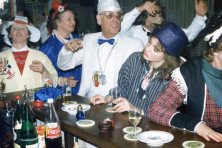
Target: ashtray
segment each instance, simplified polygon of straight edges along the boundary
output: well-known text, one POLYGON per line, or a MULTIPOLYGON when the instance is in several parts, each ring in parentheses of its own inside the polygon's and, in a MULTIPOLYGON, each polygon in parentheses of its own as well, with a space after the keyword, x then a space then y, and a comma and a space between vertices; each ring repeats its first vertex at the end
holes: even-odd
POLYGON ((104 133, 108 132, 113 128, 112 123, 112 121, 110 120, 104 119, 106 120, 100 121, 98 127, 99 125, 100 132, 104 133))

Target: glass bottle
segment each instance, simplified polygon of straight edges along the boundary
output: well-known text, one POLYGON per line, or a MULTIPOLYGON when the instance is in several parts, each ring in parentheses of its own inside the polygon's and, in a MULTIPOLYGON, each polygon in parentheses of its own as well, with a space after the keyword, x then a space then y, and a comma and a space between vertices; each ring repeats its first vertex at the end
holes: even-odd
POLYGON ((29 104, 30 103, 26 102, 25 101, 24 108, 22 119, 22 126, 20 134, 20 140, 21 148, 38 148, 38 136, 35 128, 33 124, 33 120, 30 109, 29 104))
POLYGON ((22 124, 22 113, 23 109, 22 108, 22 104, 20 98, 21 97, 17 95, 16 98, 16 102, 14 114, 14 124, 15 122, 13 135, 14 137, 14 148, 19 148, 20 146, 20 135, 22 124))
POLYGON ((14 113, 14 109, 7 103, 9 102, 5 102, 4 109, 1 109, 0 112, 0 132, 1 130, 0 135, 0 148, 12 148, 13 146, 13 123, 14 113))
POLYGON ((81 105, 78 105, 77 109, 76 120, 78 121, 84 119, 85 119, 85 115, 83 111, 83 109, 81 105))
POLYGON ((45 138, 46 148, 62 148, 62 140, 61 133, 60 122, 54 106, 53 103, 53 99, 51 98, 50 97, 47 101, 48 105, 46 109, 45 120, 45 138))

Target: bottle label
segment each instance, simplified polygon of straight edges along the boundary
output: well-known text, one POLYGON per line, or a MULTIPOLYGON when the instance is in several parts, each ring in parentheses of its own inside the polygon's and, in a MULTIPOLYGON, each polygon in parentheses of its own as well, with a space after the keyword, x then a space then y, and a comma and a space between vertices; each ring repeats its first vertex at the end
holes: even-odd
POLYGON ((61 136, 61 131, 60 126, 56 126, 58 127, 46 127, 46 138, 52 139, 57 138, 61 136))
POLYGON ((17 119, 16 124, 13 131, 13 138, 14 136, 13 140, 15 141, 17 138, 17 133, 20 132, 22 125, 22 123, 21 125, 17 119))
POLYGON ((24 146, 26 147, 24 148, 39 148, 38 145, 38 143, 35 144, 29 145, 24 146))

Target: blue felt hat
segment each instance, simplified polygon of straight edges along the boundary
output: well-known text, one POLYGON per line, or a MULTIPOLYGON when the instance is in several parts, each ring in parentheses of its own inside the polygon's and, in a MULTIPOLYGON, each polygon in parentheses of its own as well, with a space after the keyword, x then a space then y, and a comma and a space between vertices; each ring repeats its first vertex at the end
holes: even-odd
POLYGON ((182 29, 178 26, 175 24, 171 22, 167 22, 163 27, 155 29, 153 33, 159 40, 164 48, 165 48, 166 53, 177 58, 180 56, 180 52, 183 47, 188 43, 188 39, 186 35, 182 29))

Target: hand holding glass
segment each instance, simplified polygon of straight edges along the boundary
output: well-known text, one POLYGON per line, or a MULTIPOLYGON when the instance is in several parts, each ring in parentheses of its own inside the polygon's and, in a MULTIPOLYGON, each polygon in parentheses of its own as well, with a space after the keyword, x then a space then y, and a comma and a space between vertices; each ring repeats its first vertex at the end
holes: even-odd
POLYGON ((5 66, 6 68, 7 62, 7 58, 4 58, 0 57, 0 75, 5 75, 4 70, 5 66))

